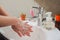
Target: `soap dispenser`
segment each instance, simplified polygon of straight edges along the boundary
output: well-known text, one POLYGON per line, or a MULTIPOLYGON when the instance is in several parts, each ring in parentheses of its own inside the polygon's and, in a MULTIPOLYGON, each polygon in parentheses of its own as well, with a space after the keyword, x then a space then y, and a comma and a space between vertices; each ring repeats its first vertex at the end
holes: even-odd
POLYGON ((52 15, 51 17, 52 13, 53 12, 47 12, 46 23, 45 27, 47 28, 45 29, 51 30, 49 29, 53 29, 55 24, 54 23, 52 19, 52 15))

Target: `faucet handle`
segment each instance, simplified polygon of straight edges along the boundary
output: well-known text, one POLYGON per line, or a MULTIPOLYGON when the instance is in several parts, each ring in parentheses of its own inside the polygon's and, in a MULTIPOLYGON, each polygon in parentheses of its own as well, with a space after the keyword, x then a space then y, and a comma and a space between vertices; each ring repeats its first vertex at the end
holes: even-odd
POLYGON ((39 16, 35 16, 32 18, 37 18, 39 16))

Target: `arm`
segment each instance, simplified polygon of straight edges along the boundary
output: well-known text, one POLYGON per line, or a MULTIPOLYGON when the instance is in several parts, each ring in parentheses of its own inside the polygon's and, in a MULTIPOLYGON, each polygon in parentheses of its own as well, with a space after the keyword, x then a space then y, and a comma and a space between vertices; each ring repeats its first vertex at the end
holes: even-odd
POLYGON ((14 18, 14 17, 0 16, 0 27, 5 27, 5 26, 13 25, 12 28, 15 32, 18 33, 20 36, 23 36, 21 34, 24 34, 22 33, 23 30, 22 30, 22 27, 20 26, 20 24, 18 24, 18 22, 19 20, 17 18, 14 18), (22 32, 20 33, 20 31, 22 32), (22 30, 22 31, 21 30, 22 30))
POLYGON ((18 33, 19 36, 21 36, 25 34, 25 35, 30 36, 30 32, 32 31, 30 27, 32 26, 27 25, 23 24, 25 25, 25 28, 26 26, 28 30, 25 31, 25 33, 22 27, 24 25, 21 25, 21 21, 17 18, 13 17, 9 17, 9 15, 7 11, 5 11, 1 6, 0 8, 0 27, 12 25, 12 29, 17 33, 18 33), (1 16, 2 15, 4 16, 1 16), (20 24, 19 25, 19 23, 20 23, 20 24))
POLYGON ((13 17, 1 16, 0 17, 0 27, 12 25, 12 29, 21 36, 24 35, 30 36, 30 32, 32 32, 31 27, 30 25, 25 24, 21 24, 21 20, 20 22, 19 19, 13 17), (23 26, 27 28, 25 29, 23 29, 23 26))
POLYGON ((0 7, 0 15, 7 16, 9 16, 8 12, 5 10, 4 9, 1 5, 0 7))
POLYGON ((4 26, 15 25, 17 24, 18 20, 17 18, 13 17, 1 16, 0 17, 0 27, 4 26))

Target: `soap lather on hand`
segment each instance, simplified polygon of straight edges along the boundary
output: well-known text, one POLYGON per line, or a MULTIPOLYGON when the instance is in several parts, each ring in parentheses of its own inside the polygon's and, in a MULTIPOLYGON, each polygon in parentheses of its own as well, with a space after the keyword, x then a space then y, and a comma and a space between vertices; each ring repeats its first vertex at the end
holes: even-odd
MULTIPOLYGON (((30 36, 30 32, 34 32, 32 30, 32 26, 31 26, 26 23, 23 23, 21 20, 20 26, 23 27, 19 30, 18 31, 15 27, 11 27, 15 30, 14 31, 18 33, 19 36, 20 34, 20 37, 28 35, 26 36, 30 36)), ((14 26, 14 25, 13 24, 13 26, 14 26)))

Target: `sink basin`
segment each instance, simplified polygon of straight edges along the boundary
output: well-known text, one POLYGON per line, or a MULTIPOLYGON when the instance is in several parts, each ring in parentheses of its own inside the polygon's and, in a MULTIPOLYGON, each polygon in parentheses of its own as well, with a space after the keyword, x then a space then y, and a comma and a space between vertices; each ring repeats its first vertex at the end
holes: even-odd
POLYGON ((28 22, 28 24, 32 26, 33 32, 31 32, 31 36, 29 37, 27 36, 19 37, 16 32, 13 31, 10 26, 8 27, 0 28, 0 30, 3 30, 4 31, 3 35, 4 35, 11 40, 60 40, 60 31, 57 29, 51 30, 47 30, 41 27, 39 27, 33 22, 28 22), (34 24, 31 24, 32 23, 34 24))

